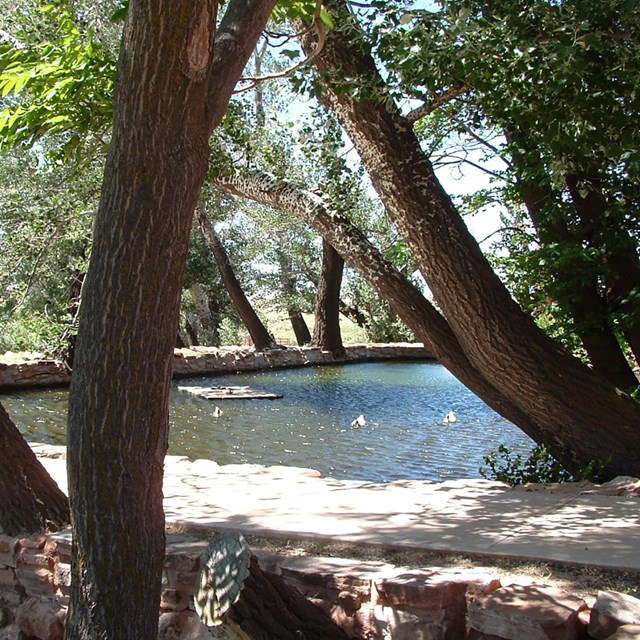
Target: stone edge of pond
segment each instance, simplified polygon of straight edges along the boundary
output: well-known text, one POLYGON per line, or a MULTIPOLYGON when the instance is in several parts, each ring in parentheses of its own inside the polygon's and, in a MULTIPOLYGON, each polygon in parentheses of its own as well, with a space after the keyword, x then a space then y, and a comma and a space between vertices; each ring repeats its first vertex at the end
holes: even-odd
MULTIPOLYGON (((186 377, 280 368, 291 368, 309 366, 397 360, 432 361, 436 359, 433 353, 421 343, 392 343, 388 344, 362 344, 346 346, 344 358, 336 358, 332 353, 313 347, 290 347, 261 351, 248 347, 194 347, 174 350, 173 377, 186 377)), ((71 378, 71 372, 62 361, 40 357, 36 354, 19 354, 10 353, 0 356, 0 390, 6 390, 67 385, 71 378)))

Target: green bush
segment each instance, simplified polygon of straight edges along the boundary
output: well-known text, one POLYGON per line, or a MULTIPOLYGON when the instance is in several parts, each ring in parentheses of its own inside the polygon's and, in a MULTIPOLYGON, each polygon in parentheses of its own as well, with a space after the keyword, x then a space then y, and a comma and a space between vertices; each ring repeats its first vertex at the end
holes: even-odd
POLYGON ((520 454, 515 454, 504 445, 500 445, 497 450, 492 452, 483 458, 484 462, 488 468, 480 467, 479 472, 483 478, 505 482, 514 486, 529 483, 573 482, 588 480, 594 482, 599 482, 608 461, 592 461, 579 468, 577 472, 572 474, 553 458, 544 444, 540 444, 533 448, 525 460, 520 454))

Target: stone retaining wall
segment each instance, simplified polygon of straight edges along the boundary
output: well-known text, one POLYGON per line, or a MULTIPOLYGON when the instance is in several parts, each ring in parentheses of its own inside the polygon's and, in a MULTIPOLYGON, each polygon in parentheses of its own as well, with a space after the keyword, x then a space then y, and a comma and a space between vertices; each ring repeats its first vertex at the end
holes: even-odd
MULTIPOLYGON (((579 597, 542 585, 502 585, 499 579, 484 571, 447 569, 408 569, 377 562, 363 562, 334 558, 288 557, 256 552, 263 570, 281 575, 286 582, 329 613, 351 638, 366 640, 576 640, 591 638, 595 640, 640 638, 640 600, 613 592, 601 592, 592 610, 579 597)), ((64 620, 69 597, 71 542, 70 530, 47 536, 41 534, 20 540, 0 535, 0 640, 38 639, 43 640, 60 640, 63 634, 64 620)), ((169 535, 167 543, 159 624, 159 640, 209 640, 212 636, 194 612, 193 597, 207 541, 185 536, 169 535)))
MULTIPOLYGON (((221 349, 210 347, 199 347, 174 350, 173 374, 177 377, 181 377, 250 371, 274 368, 285 368, 324 364, 339 364, 369 361, 396 360, 434 360, 433 354, 421 344, 399 343, 395 344, 383 344, 355 345, 346 347, 346 355, 344 359, 337 359, 330 353, 317 348, 307 347, 292 347, 256 352, 253 348, 243 347, 228 347, 221 349)), ((48 359, 28 360, 21 360, 8 353, 0 358, 0 389, 9 389, 48 386, 66 384, 70 382, 71 373, 62 362, 48 359)))

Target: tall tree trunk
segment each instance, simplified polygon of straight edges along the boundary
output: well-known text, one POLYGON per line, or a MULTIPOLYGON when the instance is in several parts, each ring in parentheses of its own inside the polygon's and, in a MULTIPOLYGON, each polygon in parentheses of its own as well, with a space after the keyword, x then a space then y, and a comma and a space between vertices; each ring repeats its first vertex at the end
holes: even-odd
POLYGON ((189 289, 190 295, 197 313, 198 320, 203 328, 211 328, 213 321, 212 315, 207 298, 202 286, 198 283, 193 283, 189 289))
POLYGON ((323 255, 321 275, 319 280, 315 313, 315 321, 312 345, 333 353, 334 357, 344 357, 346 353, 342 341, 339 318, 340 291, 344 267, 344 260, 328 241, 323 238, 323 255))
POLYGON ((185 323, 185 329, 189 339, 190 346, 199 346, 200 344, 198 333, 195 324, 195 318, 192 313, 188 313, 185 323))
POLYGON ((637 298, 640 287, 640 258, 638 254, 638 243, 621 224, 613 233, 607 218, 608 205, 600 190, 600 181, 596 179, 580 180, 574 175, 567 175, 566 181, 572 200, 584 227, 590 230, 591 243, 598 248, 605 261, 605 282, 609 292, 609 301, 612 308, 624 317, 620 324, 622 332, 635 358, 637 364, 640 364, 640 303, 637 298))
POLYGON ((68 467, 74 538, 71 597, 65 637, 71 640, 152 640, 156 639, 165 543, 162 498, 163 459, 167 448, 169 395, 172 357, 192 217, 207 169, 209 136, 224 114, 230 96, 273 7, 273 0, 230 0, 216 34, 216 4, 208 0, 168 1, 130 0, 118 65, 113 129, 95 227, 92 256, 86 279, 69 405, 68 438, 68 467))
MULTIPOLYGON (((595 371, 621 389, 632 389, 639 384, 613 330, 609 306, 598 290, 598 269, 593 267, 590 259, 585 259, 583 247, 584 224, 579 226, 577 231, 572 231, 552 203, 554 193, 550 184, 536 184, 520 176, 528 174, 523 157, 519 149, 530 145, 525 134, 513 127, 506 135, 510 143, 517 142, 511 155, 518 172, 518 190, 543 246, 559 246, 566 257, 561 268, 553 266, 553 280, 547 292, 573 320, 574 328, 584 347, 595 371)), ((535 153, 534 148, 527 148, 527 154, 535 153)))
MULTIPOLYGON (((336 12, 338 27, 328 33, 323 49, 313 60, 320 77, 328 82, 323 98, 338 117, 358 150, 375 188, 414 255, 437 302, 470 361, 485 378, 539 425, 546 425, 547 441, 566 451, 563 458, 573 469, 587 461, 609 459, 608 474, 635 474, 640 470, 640 406, 563 349, 540 330, 529 316, 522 311, 494 272, 437 178, 411 126, 394 105, 364 43, 354 18, 341 0, 330 0, 328 8, 336 12), (364 96, 344 90, 344 78, 356 78, 373 89, 364 96), (338 82, 339 90, 333 91, 333 78, 338 82)), ((304 45, 308 53, 312 43, 307 40, 304 45)))
POLYGON ((581 251, 580 242, 561 219, 547 220, 542 211, 544 205, 535 194, 540 193, 540 189, 527 188, 523 185, 521 190, 525 204, 542 243, 547 245, 555 244, 572 249, 572 254, 576 256, 571 265, 566 265, 564 272, 556 274, 557 286, 553 286, 548 292, 564 310, 573 318, 575 330, 583 344, 594 370, 615 385, 623 389, 632 388, 638 383, 609 322, 609 312, 605 300, 599 295, 596 274, 585 276, 585 269, 580 257, 581 251))
POLYGON ((226 252, 203 208, 198 206, 196 215, 202 234, 214 257, 223 281, 236 310, 250 335, 256 350, 266 350, 275 346, 273 340, 248 299, 235 275, 226 252))
POLYGON ((0 403, 0 449, 3 453, 3 461, 0 467, 0 534, 12 536, 28 535, 37 531, 54 531, 67 527, 70 523, 69 501, 39 461, 12 421, 4 408, 0 403))

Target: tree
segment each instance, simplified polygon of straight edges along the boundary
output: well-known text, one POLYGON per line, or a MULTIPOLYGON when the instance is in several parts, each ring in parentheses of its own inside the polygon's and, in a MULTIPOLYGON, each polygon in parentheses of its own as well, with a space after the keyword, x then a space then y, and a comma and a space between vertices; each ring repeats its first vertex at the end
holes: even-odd
POLYGON ((278 263, 280 270, 280 278, 282 290, 284 295, 287 313, 298 345, 303 346, 311 342, 312 337, 301 309, 298 303, 297 279, 294 273, 293 266, 293 259, 284 251, 279 246, 276 250, 278 263))
POLYGON ((315 324, 312 345, 333 353, 334 357, 345 357, 345 351, 342 340, 339 322, 340 298, 340 291, 344 266, 344 260, 328 241, 323 240, 323 258, 321 274, 318 285, 318 291, 315 312, 315 324))
POLYGON ((111 638, 150 640, 156 637, 164 543, 164 519, 162 507, 162 468, 167 445, 168 403, 173 346, 177 332, 181 288, 192 218, 206 173, 210 132, 219 124, 236 83, 274 5, 268 0, 230 0, 216 30, 216 3, 204 0, 182 2, 131 0, 118 63, 113 129, 94 232, 94 245, 85 284, 69 405, 68 438, 68 464, 74 540, 71 597, 65 637, 72 639, 111 638))
MULTIPOLYGON (((494 387, 537 424, 556 457, 570 469, 591 460, 610 457, 608 474, 634 474, 640 466, 640 450, 637 445, 640 409, 636 403, 597 375, 545 335, 519 307, 495 274, 435 175, 431 164, 421 148, 410 121, 400 113, 377 70, 368 45, 353 16, 342 2, 334 1, 328 5, 336 15, 336 28, 327 35, 323 50, 312 59, 323 87, 320 98, 334 111, 356 147, 378 194, 411 249, 430 288, 449 325, 474 368, 494 387), (350 90, 355 78, 358 91, 350 90)), ((306 36, 305 48, 310 51, 312 36, 306 36)))
POLYGON ((543 1, 530 3, 526 9, 508 0, 493 3, 489 12, 484 3, 446 0, 435 11, 407 13, 400 29, 378 29, 378 51, 401 90, 415 97, 436 96, 429 111, 435 119, 445 119, 469 141, 478 141, 487 130, 503 134, 505 141, 483 146, 490 155, 502 154, 507 166, 500 174, 501 184, 492 190, 500 201, 529 214, 528 240, 525 233, 510 233, 513 237, 511 267, 525 263, 525 271, 512 276, 512 289, 523 303, 530 297, 532 307, 540 306, 540 301, 550 297, 562 314, 555 314, 579 336, 594 369, 625 390, 638 384, 622 349, 628 347, 638 361, 640 262, 638 255, 637 132, 631 124, 637 119, 640 106, 635 90, 640 76, 640 59, 635 45, 640 27, 636 11, 626 3, 570 1, 556 5, 543 1), (517 280, 534 286, 538 295, 531 295, 517 280))
POLYGON ((255 349, 259 351, 268 349, 274 346, 274 342, 268 331, 258 316, 243 290, 231 266, 227 253, 203 207, 199 206, 196 213, 198 225, 215 259, 228 293, 253 342, 255 349))
POLYGON ((54 531, 67 527, 70 523, 69 501, 41 464, 10 418, 3 406, 0 403, 0 443, 4 456, 4 461, 0 469, 0 534, 14 536, 29 534, 39 531, 54 531))
POLYGON ((278 180, 268 174, 254 174, 248 175, 225 176, 216 178, 216 185, 229 193, 288 211, 311 226, 331 244, 356 271, 382 296, 387 300, 392 308, 414 333, 417 339, 423 341, 435 354, 445 367, 495 410, 518 426, 534 439, 543 439, 545 431, 482 376, 469 360, 445 319, 414 284, 395 268, 348 218, 328 206, 326 200, 315 193, 287 182, 278 180))

